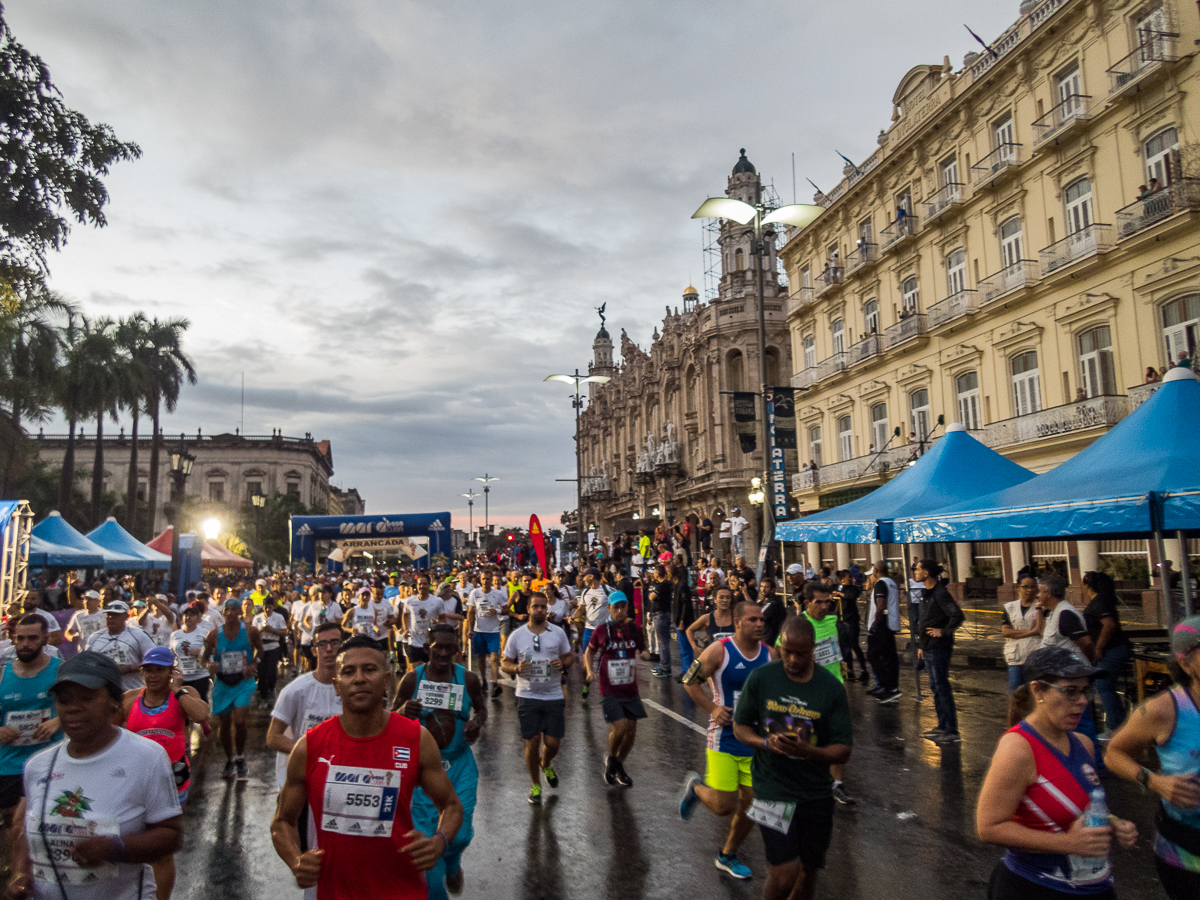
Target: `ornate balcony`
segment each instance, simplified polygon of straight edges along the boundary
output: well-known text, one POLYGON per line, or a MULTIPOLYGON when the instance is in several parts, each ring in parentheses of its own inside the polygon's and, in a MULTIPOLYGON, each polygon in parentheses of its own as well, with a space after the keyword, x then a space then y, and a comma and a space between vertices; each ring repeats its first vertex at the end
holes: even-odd
POLYGON ((1125 207, 1116 213, 1116 224, 1118 240, 1124 239, 1144 230, 1178 213, 1200 208, 1200 180, 1192 179, 1183 179, 1125 207))
POLYGON ((880 354, 882 345, 881 336, 877 334, 870 334, 851 346, 847 352, 849 367, 865 361, 880 354))
POLYGON ((847 258, 847 272, 853 273, 868 264, 878 260, 878 244, 865 242, 860 242, 855 249, 847 258))
POLYGON ((1047 409, 990 424, 972 434, 987 446, 995 448, 1037 441, 1056 436, 1099 427, 1111 428, 1127 416, 1131 409, 1128 396, 1100 396, 1077 402, 1047 409))
POLYGON ((788 314, 801 311, 811 305, 814 301, 814 290, 810 287, 800 287, 790 291, 787 303, 788 314))
MULTIPOLYGON (((825 489, 841 484, 863 482, 870 484, 877 483, 869 480, 873 475, 877 479, 891 471, 898 471, 914 459, 918 451, 915 446, 902 444, 879 452, 823 465, 817 469, 802 471, 794 474, 792 480, 792 490, 797 492, 819 488, 825 489)), ((926 442, 927 451, 931 442, 926 442)))
POLYGON ((1083 259, 1105 252, 1113 247, 1112 226, 1108 224, 1092 223, 1092 224, 1041 250, 1039 255, 1043 277, 1048 276, 1057 270, 1083 259))
POLYGON ((809 388, 817 382, 816 367, 808 367, 794 374, 791 379, 791 386, 797 388, 809 388))
POLYGON ((954 207, 961 205, 964 201, 965 185, 961 183, 953 182, 945 185, 925 200, 926 207, 925 220, 927 224, 954 207))
POLYGON ((819 470, 812 470, 810 469, 792 474, 792 491, 798 492, 815 489, 819 482, 819 470))
POLYGON ((942 301, 930 307, 927 312, 929 328, 937 327, 962 317, 973 314, 979 309, 975 290, 961 290, 942 301))
POLYGON ((1036 283, 1038 279, 1038 262, 1030 260, 1020 260, 1012 264, 980 281, 978 287, 980 306, 989 304, 1011 293, 1036 283))
POLYGON ((1076 126, 1091 119, 1089 107, 1091 96, 1072 94, 1063 99, 1048 112, 1033 123, 1035 138, 1034 144, 1035 149, 1053 139, 1061 137, 1074 130, 1076 126))
POLYGON ((1176 53, 1176 40, 1179 34, 1144 30, 1139 30, 1139 47, 1108 70, 1110 98, 1129 90, 1163 72, 1172 63, 1180 59, 1176 53))
POLYGON ((905 216, 898 218, 880 232, 880 243, 885 251, 897 245, 906 239, 915 235, 919 229, 919 222, 916 216, 906 214, 905 216))
POLYGON ((1022 145, 1013 143, 1003 143, 971 168, 972 186, 977 189, 985 186, 1000 178, 1005 174, 1012 171, 1022 163, 1022 145))
POLYGON ((817 364, 816 369, 816 381, 820 382, 830 377, 843 371, 847 368, 847 355, 844 351, 835 353, 817 364))
POLYGON ((884 342, 888 350, 892 348, 913 339, 927 334, 927 323, 925 314, 916 313, 887 328, 884 333, 884 342))
POLYGON ((817 285, 815 289, 815 297, 819 298, 835 287, 844 284, 845 269, 839 265, 828 265, 824 271, 817 277, 817 285))

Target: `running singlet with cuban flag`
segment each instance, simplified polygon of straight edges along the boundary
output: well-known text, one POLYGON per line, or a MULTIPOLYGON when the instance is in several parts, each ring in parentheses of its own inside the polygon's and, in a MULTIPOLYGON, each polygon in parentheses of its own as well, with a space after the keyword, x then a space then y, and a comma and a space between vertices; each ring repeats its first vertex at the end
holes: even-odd
MULTIPOLYGON (((1035 782, 1028 787, 1013 817, 1014 821, 1032 829, 1057 833, 1067 832, 1088 806, 1091 792, 1101 786, 1091 756, 1075 734, 1069 733, 1071 755, 1065 756, 1024 721, 1007 732, 1018 734, 1027 741, 1034 755, 1037 776, 1035 782)), ((1060 854, 1036 853, 1009 849, 1004 859, 1005 865, 1014 873, 1036 884, 1064 893, 1084 896, 1106 892, 1113 885, 1109 858, 1085 858, 1060 854)))
MULTIPOLYGON (((757 655, 753 659, 743 656, 731 636, 720 640, 725 652, 723 661, 710 680, 714 703, 735 710, 743 686, 750 673, 755 669, 771 661, 770 651, 766 644, 759 642, 757 655)), ((707 745, 709 749, 737 756, 753 757, 753 750, 734 738, 732 723, 720 727, 710 716, 707 737, 707 745)))
POLYGON ((362 739, 347 736, 337 716, 307 731, 306 782, 309 802, 317 828, 316 848, 326 851, 317 890, 317 900, 424 900, 428 894, 425 878, 400 850, 408 841, 404 836, 414 828, 411 813, 411 797, 419 782, 420 723, 391 712, 386 729, 374 737, 362 739))

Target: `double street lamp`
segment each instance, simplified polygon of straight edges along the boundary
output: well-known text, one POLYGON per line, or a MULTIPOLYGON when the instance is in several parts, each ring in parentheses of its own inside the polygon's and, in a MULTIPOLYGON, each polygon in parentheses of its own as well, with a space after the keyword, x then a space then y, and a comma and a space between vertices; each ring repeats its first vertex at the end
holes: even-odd
POLYGON ((485 485, 483 490, 485 502, 485 532, 490 533, 488 506, 488 496, 490 492, 490 483, 502 480, 498 477, 491 477, 486 472, 484 477, 475 477, 474 480, 482 482, 485 485))
POLYGON ((469 524, 468 539, 473 533, 473 502, 476 495, 471 487, 468 492, 461 494, 461 496, 468 498, 469 514, 469 524))
MULTIPOLYGON (((726 218, 744 226, 753 222, 751 253, 756 259, 758 315, 758 346, 760 385, 760 432, 759 441, 763 457, 763 484, 770 484, 771 468, 770 435, 768 417, 768 399, 771 386, 767 384, 764 279, 765 260, 767 256, 763 232, 765 226, 776 223, 786 224, 798 228, 806 228, 824 211, 823 207, 805 204, 795 204, 773 207, 760 201, 754 204, 727 197, 709 197, 697 210, 691 218, 726 218)), ((766 547, 773 538, 773 521, 771 504, 763 502, 761 547, 766 547)), ((762 576, 761 552, 757 575, 762 576)))
POLYGON ((172 529, 170 587, 178 594, 180 521, 187 479, 190 475, 196 458, 186 450, 186 446, 181 438, 180 444, 170 453, 170 474, 172 481, 172 490, 170 502, 164 507, 164 512, 172 529))
POLYGON ((547 376, 543 381, 557 381, 574 384, 573 405, 575 410, 576 432, 575 440, 576 460, 576 484, 577 502, 576 519, 577 551, 581 562, 583 557, 585 520, 582 499, 582 473, 580 414, 583 403, 581 395, 580 385, 584 383, 606 384, 612 380, 609 376, 593 375, 582 375, 577 368, 574 375, 554 374, 547 376))
POLYGON ((263 493, 257 492, 251 496, 251 500, 255 513, 255 543, 258 553, 262 554, 261 539, 261 521, 267 498, 263 493))

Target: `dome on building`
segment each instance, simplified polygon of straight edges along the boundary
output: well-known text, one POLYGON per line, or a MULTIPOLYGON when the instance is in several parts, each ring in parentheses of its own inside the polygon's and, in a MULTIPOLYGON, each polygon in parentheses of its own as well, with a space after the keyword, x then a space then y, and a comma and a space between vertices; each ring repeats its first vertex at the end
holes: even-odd
POLYGON ((607 331, 606 327, 602 325, 596 336, 596 340, 607 340, 611 341, 610 335, 607 331))
POLYGON ((732 175, 744 174, 756 174, 756 169, 746 156, 745 148, 740 148, 740 157, 733 169, 732 175))
POLYGON ((684 296, 691 295, 698 295, 698 290, 693 286, 689 285, 683 292, 684 296))

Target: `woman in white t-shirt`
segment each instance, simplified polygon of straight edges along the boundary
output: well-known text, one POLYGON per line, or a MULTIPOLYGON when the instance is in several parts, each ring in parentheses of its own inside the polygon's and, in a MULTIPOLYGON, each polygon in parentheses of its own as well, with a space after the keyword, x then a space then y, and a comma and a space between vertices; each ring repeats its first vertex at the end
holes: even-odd
POLYGON ((197 602, 185 608, 183 615, 183 627, 172 634, 170 640, 170 647, 176 655, 176 665, 182 674, 185 685, 195 688, 203 700, 207 703, 211 684, 211 678, 207 669, 200 661, 209 629, 200 627, 204 610, 203 603, 197 602))
POLYGON ((172 633, 175 628, 175 618, 169 607, 167 597, 162 594, 157 594, 150 599, 149 604, 138 617, 137 623, 146 633, 157 646, 169 646, 172 633))
POLYGON ((77 611, 73 616, 64 632, 66 640, 75 644, 78 649, 82 649, 90 636, 106 627, 106 614, 100 609, 101 601, 101 596, 99 592, 90 589, 84 594, 85 608, 77 611))

